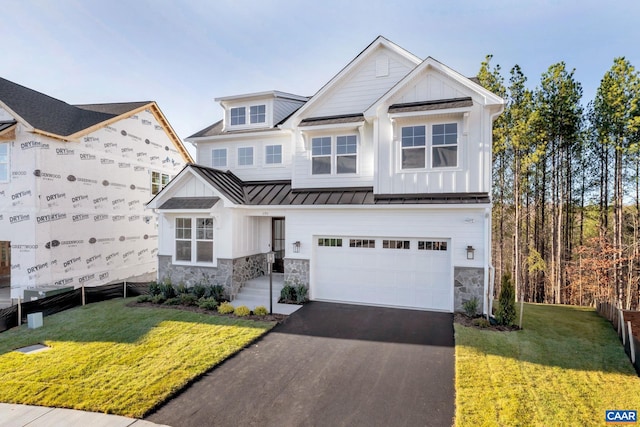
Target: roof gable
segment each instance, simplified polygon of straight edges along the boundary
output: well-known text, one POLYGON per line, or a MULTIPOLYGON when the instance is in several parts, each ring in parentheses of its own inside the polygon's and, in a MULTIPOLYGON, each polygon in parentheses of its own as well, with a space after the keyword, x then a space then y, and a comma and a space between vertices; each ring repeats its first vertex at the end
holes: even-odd
MULTIPOLYGON (((486 89, 474 81, 462 75, 429 56, 417 67, 409 73, 386 93, 373 103, 364 113, 365 117, 371 117, 378 114, 378 107, 386 106, 392 102, 392 107, 402 104, 405 106, 422 104, 427 109, 429 104, 446 103, 458 106, 459 102, 471 98, 482 105, 487 106, 498 106, 502 108, 504 100, 486 89)), ((452 105, 438 108, 454 108, 452 105)))
POLYGON ((421 62, 419 58, 380 35, 327 83, 304 105, 289 118, 285 121, 284 126, 295 126, 300 118, 330 116, 361 113, 373 102, 385 93, 405 75, 421 62))

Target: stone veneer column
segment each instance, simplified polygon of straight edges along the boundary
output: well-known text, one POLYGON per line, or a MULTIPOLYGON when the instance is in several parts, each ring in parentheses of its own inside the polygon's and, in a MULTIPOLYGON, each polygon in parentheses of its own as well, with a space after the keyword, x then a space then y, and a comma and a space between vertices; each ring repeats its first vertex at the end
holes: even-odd
POLYGON ((232 260, 232 277, 230 289, 231 301, 235 298, 241 288, 248 280, 265 275, 268 272, 266 254, 261 253, 259 254, 237 258, 232 260))
POLYGON ((462 267, 454 266, 454 311, 460 312, 464 311, 463 304, 465 302, 471 300, 475 297, 478 301, 478 309, 480 313, 482 310, 484 298, 484 268, 468 267, 462 267))
POLYGON ((309 260, 305 259, 292 259, 284 258, 284 283, 294 286, 303 285, 309 288, 310 278, 309 260))

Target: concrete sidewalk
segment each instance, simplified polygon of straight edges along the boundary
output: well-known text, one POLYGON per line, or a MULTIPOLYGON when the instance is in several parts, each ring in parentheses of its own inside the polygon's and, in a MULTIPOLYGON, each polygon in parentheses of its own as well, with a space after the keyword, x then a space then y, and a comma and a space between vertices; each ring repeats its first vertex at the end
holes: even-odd
POLYGON ((113 415, 67 409, 0 403, 0 426, 5 427, 84 427, 88 426, 95 427, 146 427, 161 426, 151 422, 142 420, 113 415))

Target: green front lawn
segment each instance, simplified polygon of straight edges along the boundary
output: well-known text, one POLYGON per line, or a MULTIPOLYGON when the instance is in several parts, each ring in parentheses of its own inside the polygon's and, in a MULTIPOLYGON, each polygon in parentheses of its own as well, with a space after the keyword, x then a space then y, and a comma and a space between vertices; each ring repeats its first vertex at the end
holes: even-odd
POLYGON ((583 426, 604 424, 606 409, 627 409, 640 410, 640 382, 611 325, 592 309, 580 307, 524 304, 523 331, 500 332, 475 329, 455 324, 456 355, 456 426, 583 426))
POLYGON ((125 306, 130 300, 117 299, 73 309, 44 318, 44 327, 30 331, 25 325, 0 334, 0 401, 5 402, 69 408, 141 417, 187 383, 243 348, 275 326, 275 322, 261 322, 202 314, 178 310, 125 306), (52 348, 48 351, 32 354, 24 354, 11 350, 40 342, 52 348))

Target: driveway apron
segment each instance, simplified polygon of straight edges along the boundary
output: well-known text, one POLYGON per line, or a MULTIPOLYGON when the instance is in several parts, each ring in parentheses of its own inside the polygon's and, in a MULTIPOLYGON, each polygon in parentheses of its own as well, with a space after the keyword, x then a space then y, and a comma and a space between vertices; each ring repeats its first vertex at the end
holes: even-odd
POLYGON ((249 425, 276 426, 451 426, 454 414, 454 346, 452 314, 319 302, 311 302, 296 312, 262 339, 203 376, 148 417, 148 421, 175 426, 226 426, 249 425))

